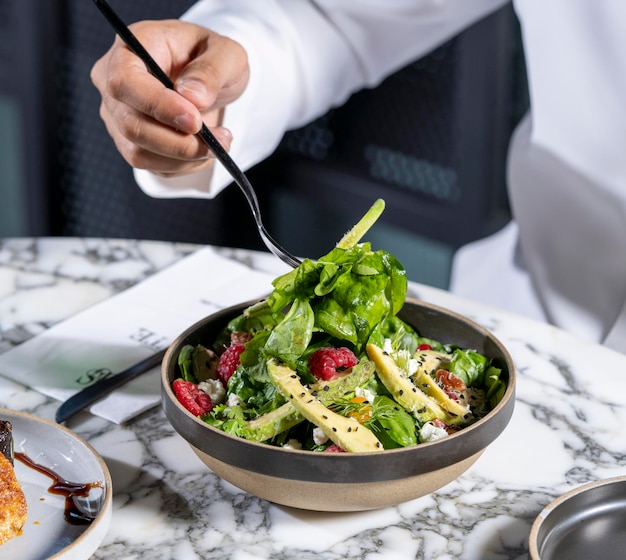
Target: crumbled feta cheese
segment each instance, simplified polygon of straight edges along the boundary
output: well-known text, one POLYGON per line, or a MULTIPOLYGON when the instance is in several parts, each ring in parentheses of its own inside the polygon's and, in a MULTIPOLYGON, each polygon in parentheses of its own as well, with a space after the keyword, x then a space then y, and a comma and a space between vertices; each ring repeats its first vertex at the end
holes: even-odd
POLYGON ((203 381, 198 384, 198 388, 205 393, 211 398, 211 402, 215 405, 219 404, 223 401, 226 394, 226 391, 221 381, 217 379, 208 379, 210 380, 203 381))
POLYGON ((366 388, 356 387, 355 392, 355 396, 357 397, 361 397, 365 398, 367 402, 372 403, 373 403, 375 398, 375 394, 366 388))
POLYGON ((422 427, 420 431, 420 440, 423 442, 430 442, 438 440, 448 436, 448 434, 445 429, 436 426, 430 422, 426 422, 422 427))
POLYGON ((390 355, 393 351, 392 345, 391 343, 391 339, 387 338, 384 341, 382 351, 390 355))
POLYGON ((240 406, 242 403, 241 399, 236 394, 232 393, 228 396, 227 403, 227 405, 231 407, 236 406, 240 406))
POLYGON ((401 371, 405 377, 409 377, 415 372, 417 368, 417 364, 415 364, 415 370, 411 370, 413 361, 411 354, 408 350, 399 350, 391 355, 401 371))
POLYGON ((316 445, 321 445, 327 442, 329 438, 328 437, 319 427, 315 427, 312 434, 313 440, 316 445))
POLYGON ((303 449, 301 444, 298 440, 291 438, 293 439, 288 440, 283 446, 283 448, 299 450, 303 449))
POLYGON ((419 361, 416 359, 411 358, 409 361, 408 368, 409 372, 409 376, 413 376, 417 371, 419 366, 419 361))
POLYGON ((407 377, 411 375, 416 371, 412 371, 412 363, 413 361, 411 353, 407 350, 400 350, 398 353, 398 357, 396 360, 397 362, 402 364, 402 368, 406 373, 407 377))

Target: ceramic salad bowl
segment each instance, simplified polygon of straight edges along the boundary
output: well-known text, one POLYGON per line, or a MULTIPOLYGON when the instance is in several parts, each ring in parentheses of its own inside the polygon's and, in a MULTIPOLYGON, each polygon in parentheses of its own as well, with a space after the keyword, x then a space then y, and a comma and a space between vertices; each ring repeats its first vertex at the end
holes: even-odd
POLYGON ((464 473, 505 429, 514 410, 516 377, 513 362, 506 348, 491 333, 467 318, 446 309, 409 298, 398 315, 423 336, 465 348, 471 348, 487 356, 501 369, 506 389, 499 403, 485 416, 473 424, 445 438, 408 447, 363 453, 322 453, 272 446, 231 435, 209 425, 189 412, 181 405, 172 389, 172 383, 179 375, 177 371, 177 358, 182 346, 210 343, 232 318, 238 315, 253 302, 246 302, 215 313, 198 322, 180 335, 169 347, 162 364, 162 402, 165 413, 174 428, 189 444, 197 455, 214 473, 243 490, 274 503, 307 510, 344 512, 375 509, 399 504, 428 494, 444 486, 464 473))

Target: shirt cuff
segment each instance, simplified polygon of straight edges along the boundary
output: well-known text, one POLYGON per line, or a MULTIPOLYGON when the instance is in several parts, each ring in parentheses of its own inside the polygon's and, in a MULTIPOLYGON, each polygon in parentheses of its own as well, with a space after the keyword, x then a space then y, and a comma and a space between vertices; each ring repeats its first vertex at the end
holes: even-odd
POLYGON ((167 178, 156 175, 146 170, 140 169, 134 169, 135 180, 143 192, 149 196, 156 198, 213 198, 222 190, 225 185, 220 186, 212 180, 213 173, 212 169, 203 170, 192 174, 182 176, 167 178))

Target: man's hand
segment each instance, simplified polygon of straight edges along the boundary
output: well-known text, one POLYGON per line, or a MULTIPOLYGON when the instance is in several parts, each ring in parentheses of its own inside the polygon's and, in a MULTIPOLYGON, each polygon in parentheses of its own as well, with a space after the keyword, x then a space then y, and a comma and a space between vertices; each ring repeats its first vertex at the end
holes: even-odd
POLYGON ((211 152, 195 134, 200 130, 203 120, 228 151, 232 137, 231 132, 220 126, 223 109, 242 94, 248 82, 249 72, 246 52, 240 44, 200 26, 176 20, 138 22, 129 27, 137 38, 175 84, 175 91, 168 89, 149 73, 142 61, 117 37, 111 48, 94 66, 91 73, 92 81, 102 96, 100 114, 119 152, 131 166, 165 176, 176 176, 195 172, 210 166, 214 160, 211 152))

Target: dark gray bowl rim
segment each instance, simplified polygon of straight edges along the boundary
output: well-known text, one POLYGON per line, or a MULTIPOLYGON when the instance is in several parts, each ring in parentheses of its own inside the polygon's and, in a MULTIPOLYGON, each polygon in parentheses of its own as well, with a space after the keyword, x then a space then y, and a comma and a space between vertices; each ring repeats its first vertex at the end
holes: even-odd
POLYGON ((447 316, 459 321, 493 343, 502 355, 499 362, 508 375, 506 393, 496 407, 475 423, 443 439, 410 447, 367 453, 323 453, 283 448, 250 441, 221 431, 207 424, 187 411, 178 401, 171 388, 173 365, 180 348, 192 334, 209 323, 218 320, 223 325, 243 309, 260 300, 252 300, 231 306, 210 315, 190 326, 170 345, 163 359, 161 380, 162 404, 166 416, 176 431, 193 446, 220 461, 241 469, 275 477, 312 482, 354 483, 378 482, 416 476, 447 467, 481 452, 500 435, 510 421, 515 403, 516 373, 511 356, 502 343, 490 332, 470 319, 445 308, 408 297, 406 304, 415 305, 427 311, 447 316))

